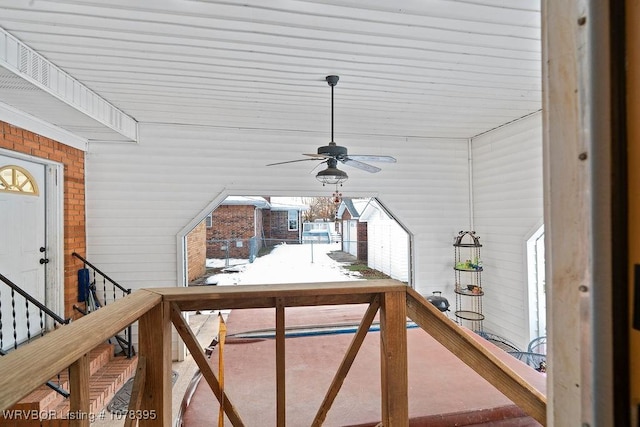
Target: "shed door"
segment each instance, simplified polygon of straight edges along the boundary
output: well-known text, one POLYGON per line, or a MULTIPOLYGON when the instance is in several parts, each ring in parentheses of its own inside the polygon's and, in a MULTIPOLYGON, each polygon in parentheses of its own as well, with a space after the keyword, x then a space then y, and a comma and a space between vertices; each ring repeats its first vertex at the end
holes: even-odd
MULTIPOLYGON (((45 166, 8 157, 0 156, 0 273, 39 301, 45 304, 45 264, 41 264, 39 260, 46 258, 46 253, 41 253, 40 248, 46 248, 45 235, 45 207, 44 184, 45 166)), ((28 337, 27 323, 32 336, 40 332, 41 328, 39 314, 39 310, 33 308, 27 313, 25 301, 21 296, 12 295, 10 287, 0 282, 0 301, 2 305, 0 311, 2 323, 2 341, 0 345, 3 349, 12 348, 14 340, 13 322, 16 323, 15 339, 20 342, 28 337), (12 297, 15 301, 12 307, 12 297)))
POLYGON ((357 249, 357 221, 353 220, 348 220, 343 228, 343 240, 344 244, 343 247, 344 252, 346 252, 357 257, 358 256, 357 249))

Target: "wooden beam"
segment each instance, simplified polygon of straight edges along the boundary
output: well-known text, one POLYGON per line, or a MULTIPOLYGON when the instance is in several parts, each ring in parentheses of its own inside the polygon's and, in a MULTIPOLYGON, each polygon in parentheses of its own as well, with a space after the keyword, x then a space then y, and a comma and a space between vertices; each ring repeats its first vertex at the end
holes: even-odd
POLYGON ((90 362, 89 355, 87 352, 69 366, 70 411, 74 416, 70 420, 70 427, 90 427, 90 403, 89 382, 90 370, 89 366, 90 362))
POLYGON ((138 290, 129 295, 71 323, 48 333, 44 336, 11 352, 2 358, 0 365, 0 409, 7 409, 41 385, 68 367, 82 356, 135 321, 152 307, 161 302, 161 296, 147 290, 138 290))
MULTIPOLYGON (((176 302, 182 311, 213 310, 235 309, 258 308, 274 308, 274 297, 270 296, 264 296, 256 297, 247 295, 247 297, 238 296, 213 299, 207 298, 199 299, 195 297, 191 300, 171 301, 176 302)), ((306 295, 289 297, 282 295, 283 306, 290 307, 330 305, 361 304, 369 303, 376 293, 360 293, 351 295, 306 295)))
POLYGON ((276 346, 276 422, 277 427, 285 427, 286 421, 286 369, 285 346, 285 308, 281 298, 276 298, 275 304, 276 308, 276 337, 275 335, 276 346))
MULTIPOLYGON (((133 382, 128 407, 129 414, 134 414, 141 409, 144 388, 146 377, 146 358, 143 356, 139 356, 137 362, 136 371, 133 382)), ((125 419, 124 427, 133 427, 137 426, 137 420, 133 417, 127 417, 125 419)))
POLYGON ((407 300, 406 304, 409 317, 423 329, 466 364, 541 424, 546 425, 546 397, 540 392, 528 383, 507 365, 467 334, 467 332, 437 309, 413 289, 407 288, 407 300))
POLYGON ((347 375, 364 340, 380 306, 379 296, 376 296, 369 306, 364 316, 336 373, 321 405, 312 423, 312 427, 318 427, 322 426, 327 414, 331 407, 347 375))
POLYGON ((146 358, 146 378, 141 409, 150 413, 154 419, 142 419, 138 420, 140 427, 170 427, 172 422, 171 367, 171 331, 170 308, 168 303, 159 303, 139 319, 139 354, 146 358))
POLYGON ((227 286, 200 286, 190 287, 154 288, 148 290, 162 296, 164 301, 177 302, 181 309, 253 308, 266 307, 274 307, 275 298, 286 298, 285 306, 304 305, 345 304, 369 302, 375 294, 403 289, 406 285, 401 282, 390 279, 377 280, 290 284, 227 286))
POLYGON ((408 403, 407 342, 406 319, 406 294, 404 289, 400 292, 386 292, 381 295, 380 318, 381 381, 382 407, 382 424, 386 427, 409 426, 408 403))
POLYGON ((181 312, 176 303, 171 303, 171 319, 177 331, 187 347, 209 386, 218 400, 224 399, 225 404, 224 409, 225 413, 234 427, 244 427, 242 420, 226 394, 222 392, 220 385, 202 348, 198 342, 195 335, 183 317, 181 312))

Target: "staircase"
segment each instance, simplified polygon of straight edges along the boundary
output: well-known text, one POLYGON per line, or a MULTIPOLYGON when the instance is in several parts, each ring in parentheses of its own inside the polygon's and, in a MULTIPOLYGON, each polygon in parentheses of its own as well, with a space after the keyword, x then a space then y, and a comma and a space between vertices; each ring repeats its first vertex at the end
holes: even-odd
MULTIPOLYGON (((114 356, 114 345, 105 343, 92 350, 90 354, 90 414, 71 414, 72 417, 80 415, 93 419, 109 419, 109 414, 104 418, 99 413, 106 407, 117 392, 135 372, 138 357, 127 358, 123 356, 114 356)), ((69 426, 69 400, 47 386, 43 385, 11 408, 0 413, 0 426, 4 427, 33 426, 69 426)), ((69 390, 68 371, 63 371, 59 377, 53 378, 52 382, 59 384, 64 389, 69 390)))

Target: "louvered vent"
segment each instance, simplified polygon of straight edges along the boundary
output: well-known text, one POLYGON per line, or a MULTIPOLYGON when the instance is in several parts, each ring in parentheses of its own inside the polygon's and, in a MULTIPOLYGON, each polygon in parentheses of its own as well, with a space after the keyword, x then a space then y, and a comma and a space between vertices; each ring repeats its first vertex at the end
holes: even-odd
POLYGON ((20 45, 20 63, 19 70, 23 73, 29 76, 38 82, 46 86, 49 86, 49 74, 48 69, 49 65, 48 62, 35 52, 23 45, 20 45))
MULTIPOLYGON (((9 73, 14 75, 23 83, 22 87, 18 82, 8 78, 0 78, 0 88, 13 88, 20 89, 32 86, 53 96, 56 102, 61 102, 90 118, 109 128, 121 136, 108 138, 112 140, 122 140, 137 141, 137 122, 131 117, 126 114, 39 54, 4 30, 0 27, 0 67, 4 68, 6 72, 0 72, 0 77, 9 73)), ((25 99, 15 98, 12 105, 32 114, 47 114, 39 104, 34 104, 25 99)), ((77 132, 77 119, 59 120, 60 115, 53 112, 50 117, 43 115, 44 120, 53 119, 52 123, 77 132)), ((89 138, 97 139, 98 134, 94 133, 89 138)))

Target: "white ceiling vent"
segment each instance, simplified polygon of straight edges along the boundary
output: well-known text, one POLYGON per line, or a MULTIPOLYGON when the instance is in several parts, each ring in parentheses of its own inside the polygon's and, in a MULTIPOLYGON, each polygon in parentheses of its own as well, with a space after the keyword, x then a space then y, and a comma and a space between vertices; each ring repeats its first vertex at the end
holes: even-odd
POLYGON ((0 27, 0 101, 34 116, 42 118, 59 127, 68 130, 90 141, 137 142, 137 122, 132 118, 62 70, 0 27))
POLYGON ((43 85, 45 86, 49 86, 49 63, 43 58, 30 49, 23 45, 20 45, 20 64, 19 69, 21 73, 26 74, 43 85))

